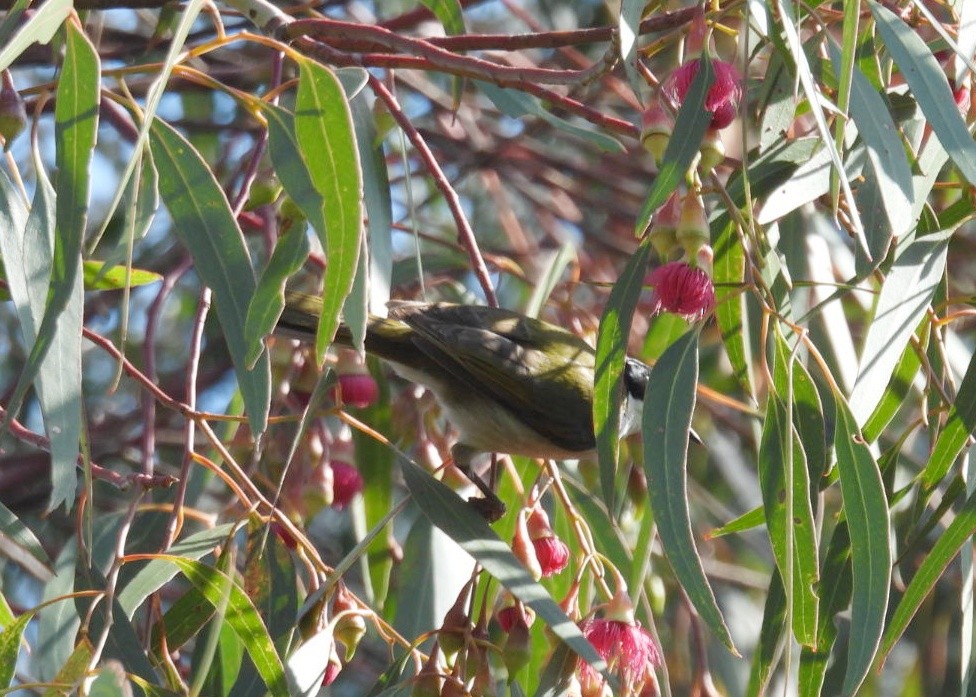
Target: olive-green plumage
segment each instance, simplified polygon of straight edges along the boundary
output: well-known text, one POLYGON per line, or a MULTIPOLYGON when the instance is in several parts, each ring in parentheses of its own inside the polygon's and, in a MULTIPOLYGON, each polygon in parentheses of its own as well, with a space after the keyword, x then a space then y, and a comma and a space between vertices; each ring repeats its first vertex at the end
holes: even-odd
MULTIPOLYGON (((561 458, 579 456, 595 448, 592 417, 592 399, 594 375, 594 349, 583 340, 560 327, 507 310, 477 306, 396 302, 390 304, 390 319, 371 317, 367 325, 365 351, 391 363, 406 378, 431 388, 460 432, 459 445, 471 451, 495 451, 539 457, 561 458)), ((306 339, 314 338, 321 302, 316 298, 291 292, 278 325, 279 333, 306 339)), ((341 325, 335 341, 345 346, 351 343, 349 328, 341 325)))

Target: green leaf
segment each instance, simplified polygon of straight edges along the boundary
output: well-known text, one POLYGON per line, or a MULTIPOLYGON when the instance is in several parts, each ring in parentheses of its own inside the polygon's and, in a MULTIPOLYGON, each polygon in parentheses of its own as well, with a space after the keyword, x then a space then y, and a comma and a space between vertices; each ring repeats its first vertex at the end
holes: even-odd
MULTIPOLYGON (((138 571, 118 594, 118 600, 127 617, 132 618, 135 612, 148 596, 159 589, 173 578, 178 572, 173 566, 164 560, 151 560, 143 568, 138 571)), ((227 541, 227 537, 235 528, 235 524, 227 523, 191 535, 170 547, 169 551, 171 555, 197 560, 214 551, 216 546, 227 541)))
POLYGON ((465 26, 462 8, 458 0, 421 0, 422 4, 426 7, 434 14, 444 27, 445 32, 449 35, 457 35, 465 32, 465 26))
POLYGON ((976 353, 971 358, 955 399, 950 407, 947 421, 938 438, 922 474, 922 482, 926 488, 932 488, 940 482, 965 447, 970 435, 976 431, 976 353))
POLYGON ((24 632, 34 613, 28 611, 21 614, 11 625, 0 631, 0 690, 10 686, 14 677, 24 632))
MULTIPOLYGON (((26 272, 32 289, 27 299, 22 297, 17 304, 23 324, 28 305, 32 316, 44 315, 23 327, 32 349, 7 405, 9 419, 16 418, 30 385, 43 373, 38 382, 42 412, 51 444, 52 462, 52 489, 48 510, 74 501, 76 488, 76 465, 81 434, 81 253, 87 218, 90 183, 89 169, 94 149, 98 118, 100 70, 97 54, 85 35, 74 23, 67 23, 64 65, 59 82, 55 110, 55 132, 57 177, 54 189, 44 177, 42 168, 27 229, 24 233, 24 262, 31 246, 31 257, 38 265, 26 272), (45 279, 49 279, 49 287, 36 294, 45 279), (35 308, 46 298, 42 314, 35 308), (53 255, 48 251, 53 240, 53 255), (53 346, 55 352, 46 360, 53 346)), ((5 255, 9 279, 17 257, 5 255)), ((11 286, 15 299, 18 290, 11 286)))
POLYGON ((338 327, 340 310, 351 289, 358 261, 363 224, 363 183, 356 138, 349 106, 339 80, 331 70, 311 60, 300 60, 300 75, 295 107, 295 135, 312 183, 322 197, 322 215, 309 218, 314 227, 321 217, 325 228, 316 228, 327 258, 323 294, 323 308, 319 321, 315 346, 317 361, 320 365, 338 327))
POLYGON ((782 578, 775 567, 769 583, 757 650, 754 655, 746 695, 761 695, 765 694, 776 663, 778 653, 783 640, 786 624, 787 600, 782 578))
POLYGON ((745 280, 746 260, 745 251, 736 233, 736 224, 726 215, 726 223, 721 228, 715 241, 714 250, 713 278, 716 296, 715 314, 727 355, 735 376, 747 395, 754 395, 754 379, 752 369, 752 352, 745 294, 741 291, 745 280))
POLYGON ((869 326, 858 374, 850 399, 851 412, 859 425, 865 423, 875 409, 912 334, 925 314, 945 270, 947 247, 952 231, 945 231, 913 239, 908 238, 899 245, 897 256, 883 284, 873 320, 869 326))
POLYGON ((308 256, 310 248, 304 224, 293 224, 280 235, 269 260, 258 281, 255 292, 248 307, 244 331, 248 341, 246 361, 249 368, 259 358, 264 348, 263 339, 273 329, 285 306, 284 290, 287 279, 301 268, 308 256))
POLYGON ((163 276, 157 272, 141 269, 131 269, 131 275, 127 274, 127 267, 119 265, 107 266, 104 262, 93 260, 84 260, 83 265, 83 271, 84 287, 86 291, 118 290, 125 287, 128 275, 128 284, 133 287, 148 285, 162 280, 163 276))
POLYGON ((691 331, 674 343, 655 365, 648 384, 643 415, 644 464, 647 476, 649 496, 657 523, 663 548, 681 586, 705 622, 719 639, 737 656, 737 651, 704 572, 693 538, 687 494, 687 453, 692 414, 694 409, 698 374, 698 331, 691 331))
POLYGON ((640 99, 643 90, 646 86, 646 82, 636 67, 635 62, 637 52, 638 38, 640 34, 640 24, 644 9, 647 4, 646 0, 621 0, 617 28, 617 34, 619 39, 620 59, 625 71, 629 83, 635 95, 640 99))
POLYGON ((844 695, 854 695, 870 669, 881 639, 888 599, 892 564, 889 543, 889 513, 881 475, 868 447, 860 440, 854 415, 841 396, 837 394, 835 446, 842 496, 850 534, 853 584, 852 589, 850 642, 843 691, 844 695))
MULTIPOLYGON (((41 544, 32 531, 11 511, 0 502, 0 533, 16 545, 25 550, 45 567, 50 567, 51 561, 41 544)), ((2 627, 2 618, 0 618, 0 627, 2 627)))
POLYGON ((735 533, 751 530, 765 525, 766 521, 765 514, 763 507, 759 506, 743 514, 726 524, 709 532, 706 538, 711 539, 735 533))
POLYGON ((711 122, 712 114, 704 108, 706 98, 714 78, 714 71, 707 52, 703 52, 696 75, 676 116, 674 129, 669 140, 656 178, 643 204, 635 226, 635 234, 642 237, 650 222, 653 215, 682 181, 697 156, 703 137, 711 122))
POLYGON ((226 621, 244 645, 269 691, 275 695, 288 693, 283 665, 268 632, 250 598, 231 578, 214 568, 193 560, 171 555, 146 555, 175 565, 215 608, 226 602, 226 621))
POLYGON ((881 643, 880 655, 884 660, 903 633, 923 602, 929 595, 937 582, 941 579, 946 568, 959 552, 963 545, 970 542, 976 532, 976 493, 972 493, 951 522, 939 536, 912 578, 891 618, 881 643))
POLYGON ((868 4, 875 19, 881 40, 907 82, 914 97, 937 137, 960 172, 970 184, 976 185, 976 144, 957 108, 945 72, 919 35, 891 11, 873 0, 869 0, 868 4))
POLYGON ((840 521, 836 527, 829 543, 823 564, 822 580, 820 588, 821 601, 816 648, 804 647, 801 652, 798 682, 801 694, 805 697, 818 697, 821 693, 832 647, 838 634, 837 626, 834 620, 835 616, 845 610, 850 602, 852 587, 850 550, 850 542, 846 521, 840 521))
MULTIPOLYGON (((363 97, 358 97, 350 101, 362 168, 364 204, 367 211, 368 293, 368 309, 375 314, 384 314, 391 295, 392 272, 394 257, 392 242, 392 209, 391 188, 382 143, 378 139, 373 113, 367 100, 363 97)), ((366 316, 358 320, 347 312, 344 319, 352 334, 354 346, 362 346, 364 340, 366 316)))
POLYGON ((793 427, 794 396, 792 379, 794 358, 778 327, 774 324, 774 389, 769 395, 759 457, 759 473, 770 540, 781 578, 785 585, 794 635, 801 644, 811 646, 816 642, 818 597, 815 590, 818 579, 818 564, 816 532, 811 505, 810 484, 805 453, 801 442, 793 427))
POLYGON ((533 609, 559 639, 565 643, 582 658, 599 670, 606 670, 606 664, 583 636, 578 626, 570 620, 540 584, 536 582, 512 552, 508 543, 498 537, 481 516, 452 490, 408 459, 400 457, 404 481, 411 496, 418 504, 423 515, 435 526, 442 530, 475 559, 516 597, 533 609))
POLYGON ((48 0, 37 7, 35 11, 23 25, 14 37, 0 49, 0 71, 7 69, 26 49, 34 43, 47 44, 73 10, 73 0, 48 0))
POLYGON ((242 233, 225 195, 210 169, 199 154, 185 138, 163 121, 155 119, 150 130, 150 142, 159 174, 160 191, 173 219, 173 231, 192 255, 197 273, 214 292, 214 303, 233 363, 251 427, 255 434, 263 433, 266 427, 270 401, 270 362, 266 353, 251 369, 247 368, 247 340, 245 325, 248 306, 255 290, 254 273, 242 233))
POLYGON ((618 140, 601 132, 580 126, 552 114, 542 105, 538 98, 519 90, 504 88, 485 82, 474 80, 474 84, 482 91, 503 114, 515 119, 519 119, 525 116, 533 116, 541 119, 551 126, 591 143, 606 152, 625 152, 625 148, 618 140))
MULTIPOLYGON (((915 378, 921 366, 921 358, 913 345, 909 343, 905 348, 895 368, 891 379, 874 411, 861 430, 866 442, 872 443, 876 441, 901 407, 905 404, 915 378)), ((924 351, 924 341, 928 336, 929 317, 927 313, 914 334, 923 339, 922 347, 924 351)))
POLYGON ((642 286, 651 252, 651 246, 646 239, 632 256, 625 269, 615 283, 601 318, 596 347, 593 409, 595 434, 599 461, 601 486, 604 499, 609 511, 614 511, 615 485, 619 447, 619 428, 622 393, 621 377, 623 373, 633 314, 642 286))

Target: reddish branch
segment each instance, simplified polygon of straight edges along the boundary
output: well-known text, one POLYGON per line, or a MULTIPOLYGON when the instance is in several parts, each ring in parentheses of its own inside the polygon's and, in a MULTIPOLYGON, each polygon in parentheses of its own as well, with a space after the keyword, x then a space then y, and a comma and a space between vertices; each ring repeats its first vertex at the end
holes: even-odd
POLYGON ((285 30, 285 35, 292 39, 304 36, 326 41, 335 48, 344 48, 350 44, 364 46, 401 52, 424 59, 428 62, 424 69, 438 70, 456 75, 498 83, 525 82, 539 82, 547 84, 574 84, 588 82, 610 67, 606 62, 596 63, 584 70, 561 70, 542 68, 527 68, 507 66, 475 57, 455 53, 435 45, 427 40, 399 35, 381 27, 322 18, 292 21, 285 30))

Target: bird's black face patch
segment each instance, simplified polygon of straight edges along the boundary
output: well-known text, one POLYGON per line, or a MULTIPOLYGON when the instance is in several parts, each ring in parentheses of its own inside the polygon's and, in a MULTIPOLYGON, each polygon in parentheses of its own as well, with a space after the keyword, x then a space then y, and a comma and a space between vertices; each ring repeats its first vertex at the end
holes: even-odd
POLYGON ((624 376, 624 384, 630 396, 638 400, 644 400, 651 369, 643 363, 634 359, 627 358, 625 363, 624 376))

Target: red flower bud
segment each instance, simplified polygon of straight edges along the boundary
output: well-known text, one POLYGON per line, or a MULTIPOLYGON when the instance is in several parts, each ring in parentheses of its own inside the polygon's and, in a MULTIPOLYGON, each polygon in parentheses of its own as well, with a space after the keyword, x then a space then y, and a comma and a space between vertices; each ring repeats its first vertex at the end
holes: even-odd
POLYGON ((332 505, 338 509, 342 509, 350 503, 353 498, 363 490, 364 482, 362 476, 355 467, 345 462, 336 460, 329 463, 333 476, 333 492, 332 505))
MULTIPOLYGON (((726 128, 735 118, 742 94, 741 78, 737 70, 732 64, 719 60, 712 60, 714 79, 705 100, 705 109, 712 113, 711 127, 717 129, 726 128)), ((665 82, 662 89, 664 95, 675 109, 679 109, 684 100, 691 85, 698 72, 700 60, 696 58, 686 62, 673 72, 665 82)))
POLYGON ((641 143, 654 158, 655 164, 660 164, 674 128, 673 120, 670 115, 666 113, 656 99, 650 107, 642 113, 642 120, 641 143))
POLYGON ((344 405, 356 408, 366 408, 376 403, 379 395, 379 388, 372 376, 366 373, 339 374, 337 388, 333 394, 336 401, 341 400, 344 405))
POLYGON ((567 566, 570 554, 568 546, 555 536, 537 538, 532 541, 535 552, 541 568, 543 577, 548 577, 560 572, 567 566))

